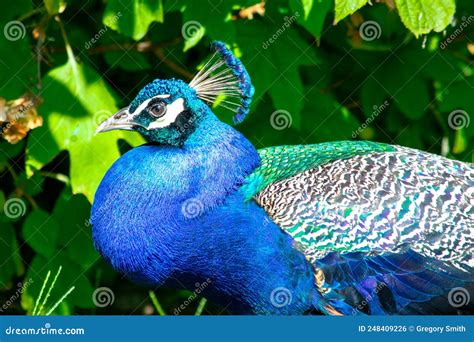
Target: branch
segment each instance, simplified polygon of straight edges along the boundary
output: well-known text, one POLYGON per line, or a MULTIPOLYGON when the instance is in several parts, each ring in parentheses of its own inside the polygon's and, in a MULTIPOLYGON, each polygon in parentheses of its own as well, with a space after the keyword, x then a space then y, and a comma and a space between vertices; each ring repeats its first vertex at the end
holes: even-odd
POLYGON ((162 62, 167 66, 174 72, 183 76, 187 79, 190 80, 192 79, 194 75, 172 61, 166 57, 166 56, 162 48, 155 48, 153 52, 160 60, 162 62))

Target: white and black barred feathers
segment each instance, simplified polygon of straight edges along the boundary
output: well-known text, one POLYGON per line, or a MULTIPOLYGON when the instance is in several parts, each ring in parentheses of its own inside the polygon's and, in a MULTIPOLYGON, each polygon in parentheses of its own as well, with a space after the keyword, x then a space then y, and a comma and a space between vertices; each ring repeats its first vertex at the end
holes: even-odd
POLYGON ((273 220, 293 237, 310 260, 315 261, 332 252, 349 253, 353 252, 376 253, 402 253, 408 249, 430 258, 437 259, 448 268, 454 268, 462 272, 471 272, 474 268, 473 250, 474 246, 474 164, 468 164, 412 149, 395 146, 393 152, 376 152, 332 161, 270 184, 253 197, 257 203, 262 206, 273 220))

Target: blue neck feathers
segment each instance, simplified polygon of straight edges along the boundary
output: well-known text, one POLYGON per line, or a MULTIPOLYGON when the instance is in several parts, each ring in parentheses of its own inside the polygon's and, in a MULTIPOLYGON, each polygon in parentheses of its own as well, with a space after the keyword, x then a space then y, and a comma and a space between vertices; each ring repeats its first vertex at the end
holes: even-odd
POLYGON ((173 286, 193 291, 202 284, 207 284, 201 293, 222 306, 227 306, 234 313, 301 313, 310 308, 315 293, 311 266, 300 252, 293 248, 292 239, 270 220, 264 211, 252 201, 246 201, 239 189, 246 176, 259 165, 258 152, 240 133, 217 119, 212 113, 208 113, 181 147, 149 144, 135 148, 124 155, 109 169, 97 191, 92 211, 93 236, 96 247, 112 266, 132 280, 149 286, 173 286))

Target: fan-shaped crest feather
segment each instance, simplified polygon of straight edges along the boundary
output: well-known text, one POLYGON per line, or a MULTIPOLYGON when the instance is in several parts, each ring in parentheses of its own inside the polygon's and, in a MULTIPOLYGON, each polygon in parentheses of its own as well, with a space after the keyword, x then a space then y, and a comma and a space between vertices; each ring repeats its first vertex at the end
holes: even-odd
POLYGON ((254 88, 251 82, 250 77, 241 61, 226 47, 224 43, 217 41, 212 43, 211 47, 215 51, 211 58, 197 74, 189 84, 196 92, 201 99, 212 104, 219 95, 224 95, 225 99, 220 100, 219 104, 235 113, 233 120, 235 124, 242 122, 248 113, 254 91, 254 88))

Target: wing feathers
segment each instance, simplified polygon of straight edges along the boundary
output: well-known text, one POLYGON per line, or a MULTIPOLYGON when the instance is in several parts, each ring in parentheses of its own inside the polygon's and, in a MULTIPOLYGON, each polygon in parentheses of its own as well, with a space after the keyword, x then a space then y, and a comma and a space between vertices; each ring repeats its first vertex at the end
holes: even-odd
POLYGON ((472 252, 474 248, 474 166, 416 150, 393 146, 389 149, 369 151, 360 147, 345 148, 346 154, 337 152, 318 153, 316 145, 302 150, 303 163, 298 163, 298 154, 278 156, 279 150, 274 150, 268 158, 268 151, 262 154, 262 167, 248 181, 247 189, 260 189, 253 199, 263 207, 271 218, 293 237, 302 251, 325 276, 320 289, 324 299, 318 306, 327 306, 347 315, 352 307, 352 313, 436 313, 440 298, 451 289, 474 281, 474 264, 472 252))

